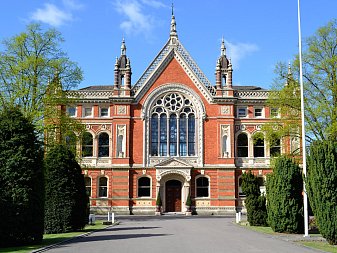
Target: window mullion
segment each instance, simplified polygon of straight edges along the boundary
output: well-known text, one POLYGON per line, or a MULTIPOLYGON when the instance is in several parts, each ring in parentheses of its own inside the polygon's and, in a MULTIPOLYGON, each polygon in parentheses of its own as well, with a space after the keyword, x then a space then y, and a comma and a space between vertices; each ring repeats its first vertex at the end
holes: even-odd
POLYGON ((186 151, 186 156, 189 156, 189 134, 188 136, 189 132, 189 124, 188 126, 189 122, 189 117, 190 116, 186 115, 186 120, 185 125, 186 125, 185 129, 186 133, 186 149, 187 153, 186 151))
POLYGON ((180 125, 179 119, 179 115, 177 115, 177 137, 176 135, 177 139, 177 156, 180 156, 180 151, 179 147, 180 143, 179 141, 180 135, 180 128, 179 123, 180 125))
POLYGON ((166 156, 170 156, 170 119, 169 115, 165 115, 167 116, 166 121, 166 129, 167 135, 166 133, 167 139, 166 137, 167 141, 166 154, 166 156))

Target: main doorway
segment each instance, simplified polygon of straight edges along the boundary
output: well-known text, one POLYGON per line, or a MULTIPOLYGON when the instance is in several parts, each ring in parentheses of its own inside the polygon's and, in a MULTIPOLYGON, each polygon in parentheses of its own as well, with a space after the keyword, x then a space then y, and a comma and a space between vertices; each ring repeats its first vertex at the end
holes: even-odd
POLYGON ((168 212, 181 212, 181 194, 182 184, 180 181, 176 180, 170 180, 166 182, 165 190, 166 188, 166 202, 165 211, 168 212))

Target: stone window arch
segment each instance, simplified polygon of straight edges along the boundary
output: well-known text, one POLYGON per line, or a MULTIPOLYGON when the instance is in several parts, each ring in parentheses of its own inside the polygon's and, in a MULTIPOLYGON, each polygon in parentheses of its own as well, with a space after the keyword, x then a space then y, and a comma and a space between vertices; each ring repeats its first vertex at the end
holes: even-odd
POLYGON ((89 132, 84 132, 82 136, 82 157, 92 157, 93 155, 93 135, 89 132))
POLYGON ((110 138, 108 133, 104 132, 103 132, 99 134, 98 139, 98 157, 109 157, 109 146, 110 141, 109 140, 110 138))
POLYGON ((248 157, 248 146, 249 148, 248 141, 248 137, 246 133, 240 133, 237 137, 237 156, 240 157, 248 157))
POLYGON ((206 115, 205 107, 201 98, 194 90, 182 84, 172 83, 162 85, 151 92, 147 97, 142 107, 141 116, 144 120, 144 139, 143 147, 145 151, 143 163, 148 166, 153 166, 161 162, 166 158, 173 157, 184 159, 194 166, 198 165, 202 167, 204 158, 203 153, 203 126, 206 115))
POLYGON ((253 135, 253 153, 254 157, 265 157, 265 139, 263 133, 259 132, 258 132, 253 135))
POLYGON ((146 176, 145 176, 138 178, 138 197, 151 197, 151 178, 146 176))
POLYGON ((178 156, 182 157, 189 156, 196 156, 196 114, 194 106, 191 100, 183 94, 176 92, 169 92, 157 98, 151 110, 150 129, 150 139, 151 141, 150 146, 151 156, 178 156))
POLYGON ((270 143, 269 143, 270 148, 269 153, 270 151, 270 157, 276 157, 280 155, 281 153, 281 138, 279 138, 276 134, 272 134, 270 139, 270 143))

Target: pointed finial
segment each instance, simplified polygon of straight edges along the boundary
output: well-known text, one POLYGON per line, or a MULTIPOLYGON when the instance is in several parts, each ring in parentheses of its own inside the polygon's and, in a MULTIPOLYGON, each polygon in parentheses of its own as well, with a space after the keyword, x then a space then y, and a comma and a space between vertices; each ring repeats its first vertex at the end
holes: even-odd
POLYGON ((226 54, 226 47, 225 46, 224 37, 222 37, 221 48, 221 56, 225 56, 226 54))
POLYGON ((174 16, 174 5, 172 1, 171 11, 172 9, 172 16, 174 16))
POLYGON ((121 48, 121 55, 126 55, 126 48, 124 36, 123 36, 121 48))
POLYGON ((176 24, 174 13, 174 9, 173 4, 172 2, 172 12, 171 23, 170 36, 173 37, 177 37, 176 24))
POLYGON ((292 74, 291 68, 291 64, 289 60, 288 65, 288 76, 291 76, 292 74))

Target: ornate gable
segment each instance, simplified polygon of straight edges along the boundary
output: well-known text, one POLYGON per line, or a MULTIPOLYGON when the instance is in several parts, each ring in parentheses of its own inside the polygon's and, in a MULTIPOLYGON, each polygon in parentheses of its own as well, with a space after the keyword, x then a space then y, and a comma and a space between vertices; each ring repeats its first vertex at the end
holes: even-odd
POLYGON ((216 89, 210 82, 187 51, 179 41, 175 29, 175 23, 174 16, 172 16, 171 29, 170 38, 163 48, 158 54, 140 78, 132 88, 131 93, 135 97, 135 101, 137 104, 154 83, 159 76, 171 61, 174 57, 180 65, 191 80, 205 98, 210 104, 213 100, 213 98, 216 94, 216 89))

